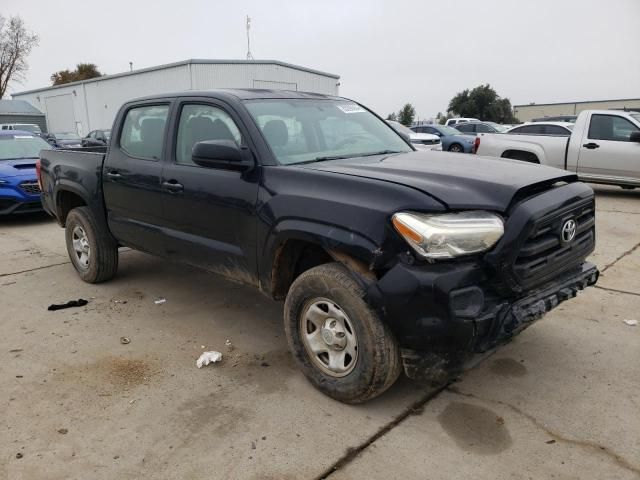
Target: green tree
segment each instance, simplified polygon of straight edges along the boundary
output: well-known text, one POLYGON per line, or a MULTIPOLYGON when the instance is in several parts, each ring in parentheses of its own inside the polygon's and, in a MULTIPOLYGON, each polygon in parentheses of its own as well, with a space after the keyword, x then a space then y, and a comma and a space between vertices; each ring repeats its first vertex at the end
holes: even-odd
POLYGON ((415 117, 415 108, 408 102, 398 113, 397 120, 402 124, 406 126, 410 126, 413 122, 415 117))
POLYGON ((89 63, 81 63, 76 65, 76 69, 71 71, 67 69, 56 72, 50 76, 53 85, 60 85, 72 82, 84 80, 99 77, 103 75, 95 64, 89 63))
POLYGON ((26 59, 34 47, 38 45, 39 39, 37 35, 28 31, 22 18, 18 16, 12 17, 8 20, 0 14, 0 99, 6 93, 9 83, 13 81, 18 82, 22 82, 25 77, 25 73, 28 69, 28 65, 26 59))
POLYGON ((386 120, 393 121, 397 121, 397 115, 394 111, 387 116, 386 120))
POLYGON ((500 97, 490 85, 481 85, 471 90, 466 89, 454 96, 449 103, 448 111, 457 116, 478 118, 481 120, 492 121, 502 123, 511 123, 515 121, 509 99, 500 97))

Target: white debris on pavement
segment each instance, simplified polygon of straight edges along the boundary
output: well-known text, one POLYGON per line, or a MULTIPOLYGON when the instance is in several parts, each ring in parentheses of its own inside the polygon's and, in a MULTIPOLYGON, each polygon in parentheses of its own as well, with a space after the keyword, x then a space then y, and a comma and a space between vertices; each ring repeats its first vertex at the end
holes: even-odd
POLYGON ((155 298, 154 302, 157 306, 158 305, 162 304, 166 302, 166 298, 162 297, 160 297, 156 299, 155 298))
POLYGON ((222 353, 215 351, 203 352, 197 360, 196 363, 197 368, 200 368, 209 364, 218 362, 222 360, 222 353))
POLYGON ((625 319, 624 322, 626 325, 631 326, 637 326, 639 322, 637 319, 625 319))

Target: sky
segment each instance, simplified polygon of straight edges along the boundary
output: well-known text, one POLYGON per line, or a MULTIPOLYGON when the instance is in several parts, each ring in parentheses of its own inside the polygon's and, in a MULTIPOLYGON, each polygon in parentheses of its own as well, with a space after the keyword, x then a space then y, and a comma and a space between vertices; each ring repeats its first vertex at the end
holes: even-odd
POLYGON ((4 16, 21 15, 30 29, 40 36, 40 43, 27 60, 30 66, 25 83, 9 87, 14 92, 50 85, 51 73, 82 63, 94 63, 108 75, 129 70, 130 60, 136 69, 193 58, 246 59, 245 15, 250 15, 252 52, 254 59, 274 59, 341 75, 340 95, 357 100, 385 116, 410 101, 415 107, 419 118, 428 118, 445 111, 452 96, 465 89, 488 83, 514 104, 543 103, 640 97, 640 0, 391 0, 268 0, 163 0, 127 1, 59 0, 53 8, 50 0, 32 0, 17 2, 3 1, 0 12, 4 16))

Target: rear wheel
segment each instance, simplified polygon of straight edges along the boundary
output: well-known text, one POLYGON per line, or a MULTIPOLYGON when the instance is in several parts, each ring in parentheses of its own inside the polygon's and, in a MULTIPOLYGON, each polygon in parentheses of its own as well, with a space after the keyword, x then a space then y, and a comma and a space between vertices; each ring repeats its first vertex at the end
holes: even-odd
POLYGON ((394 336, 375 311, 363 300, 364 292, 345 267, 338 263, 331 263, 315 267, 305 272, 296 279, 290 289, 285 302, 285 329, 288 342, 295 359, 305 375, 315 387, 332 398, 347 403, 360 403, 379 395, 393 384, 401 372, 399 349, 394 336))
POLYGON ((111 279, 117 271, 118 265, 118 247, 115 241, 107 235, 99 235, 95 219, 89 208, 84 206, 74 208, 69 212, 65 224, 65 234, 67 250, 72 263, 82 280, 89 283, 99 283, 111 279))
POLYGON ((449 150, 450 152, 459 153, 463 152, 463 148, 460 144, 454 143, 449 148, 449 150))

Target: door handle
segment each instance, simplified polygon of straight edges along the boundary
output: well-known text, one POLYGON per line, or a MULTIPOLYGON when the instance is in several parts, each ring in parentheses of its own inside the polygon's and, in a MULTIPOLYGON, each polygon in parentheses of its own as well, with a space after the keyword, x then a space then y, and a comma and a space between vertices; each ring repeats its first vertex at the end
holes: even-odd
POLYGON ((174 180, 169 180, 171 181, 166 181, 162 182, 162 187, 172 193, 176 193, 180 192, 184 190, 184 186, 176 181, 174 180))
POLYGON ((582 146, 588 149, 596 149, 600 147, 600 145, 592 142, 590 143, 585 144, 582 146))
POLYGON ((109 171, 107 174, 108 177, 113 179, 122 178, 122 175, 116 171, 114 169, 113 171, 109 171))

